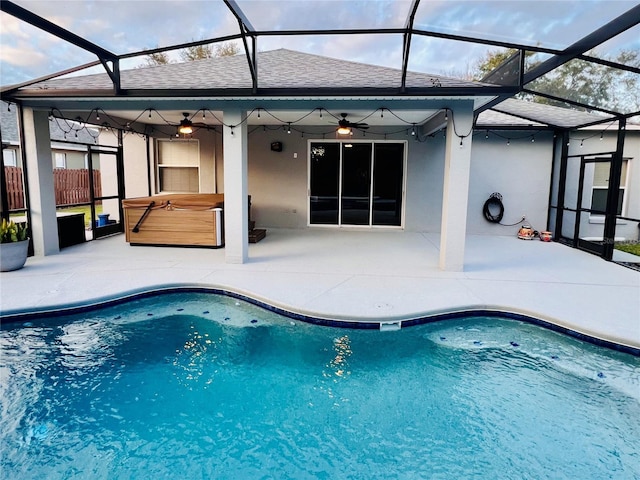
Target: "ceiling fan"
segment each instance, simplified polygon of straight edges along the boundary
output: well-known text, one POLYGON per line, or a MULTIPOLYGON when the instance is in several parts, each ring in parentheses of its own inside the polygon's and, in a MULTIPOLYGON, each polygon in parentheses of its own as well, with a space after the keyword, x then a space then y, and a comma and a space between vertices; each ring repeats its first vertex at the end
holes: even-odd
POLYGON ((337 133, 344 135, 351 134, 351 129, 354 128, 364 130, 369 128, 368 123, 352 122, 348 121, 346 117, 347 117, 348 113, 341 113, 342 119, 339 120, 338 125, 337 133))

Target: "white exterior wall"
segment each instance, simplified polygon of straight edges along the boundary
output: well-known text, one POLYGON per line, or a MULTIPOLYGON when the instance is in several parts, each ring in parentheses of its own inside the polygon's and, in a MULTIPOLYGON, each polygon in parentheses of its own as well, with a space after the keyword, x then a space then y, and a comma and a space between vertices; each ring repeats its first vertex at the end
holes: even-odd
MULTIPOLYGON (((147 156, 146 147, 146 140, 137 135, 124 135, 123 139, 125 195, 128 198, 141 197, 148 196, 147 178, 148 174, 146 160, 147 156)), ((113 140, 113 145, 117 146, 117 140, 112 134, 105 134, 111 136, 113 140)), ((153 156, 154 146, 153 138, 150 142, 151 152, 153 156)), ((151 175, 153 180, 153 165, 151 165, 151 175)))
MULTIPOLYGON (((534 227, 540 230, 546 229, 552 155, 552 134, 538 134, 533 145, 530 140, 512 141, 508 147, 505 140, 475 135, 472 149, 467 230, 468 234, 515 235, 518 227, 504 227, 487 222, 482 215, 482 207, 491 193, 497 191, 502 194, 505 207, 504 223, 516 223, 524 213, 534 227)), ((259 129, 249 135, 249 193, 252 197, 252 217, 259 227, 307 228, 307 190, 308 186, 307 157, 307 144, 312 135, 288 134, 284 131, 263 131, 259 129), (272 152, 269 145, 276 140, 283 143, 283 152, 272 152)), ((406 177, 405 229, 411 231, 440 232, 441 220, 444 168, 444 135, 437 134, 421 142, 409 140, 406 177)), ((406 134, 397 134, 388 140, 407 140, 406 134)), ((369 135, 363 139, 369 138, 379 140, 379 136, 369 135)))
MULTIPOLYGON (((534 144, 530 137, 522 138, 527 133, 519 132, 510 134, 519 139, 511 139, 507 146, 507 140, 491 135, 486 139, 484 134, 477 134, 474 139, 472 156, 467 230, 469 234, 510 235, 517 233, 519 226, 504 226, 489 222, 485 219, 482 211, 485 202, 493 192, 500 192, 505 209, 501 223, 508 224, 516 223, 525 215, 525 222, 538 231, 547 230, 547 222, 553 147, 553 135, 549 133, 536 133, 534 144)), ((500 131, 501 136, 509 136, 500 131)))
MULTIPOLYGON (((515 235, 519 226, 507 227, 487 222, 482 213, 483 204, 492 192, 502 193, 505 210, 503 223, 517 223, 523 215, 536 230, 547 230, 547 222, 553 142, 552 134, 536 132, 536 142, 531 144, 530 137, 509 141, 495 136, 485 139, 483 133, 475 135, 472 148, 467 229, 467 234, 498 235, 515 235)), ((248 192, 252 198, 252 218, 260 228, 307 228, 308 139, 321 139, 322 135, 287 133, 283 130, 262 130, 249 128, 248 145, 248 192), (270 146, 275 140, 283 143, 283 152, 272 152, 270 146)), ((418 143, 402 133, 394 136, 389 136, 387 140, 408 140, 404 229, 410 231, 439 232, 441 226, 445 141, 441 132, 418 143)), ((201 156, 200 160, 201 192, 224 192, 224 168, 220 133, 202 131, 199 135, 201 156)), ((130 141, 139 141, 138 153, 132 154, 128 135, 125 139, 125 160, 127 197, 146 196, 146 174, 144 140, 132 136, 130 141), (140 173, 132 174, 137 167, 140 173)), ((630 168, 630 184, 640 176, 640 168, 630 168)), ((357 134, 358 139, 380 140, 379 136, 371 134, 364 138, 357 134)), ((513 137, 524 137, 526 133, 520 132, 513 137)), ((629 189, 629 201, 633 197, 629 189)))

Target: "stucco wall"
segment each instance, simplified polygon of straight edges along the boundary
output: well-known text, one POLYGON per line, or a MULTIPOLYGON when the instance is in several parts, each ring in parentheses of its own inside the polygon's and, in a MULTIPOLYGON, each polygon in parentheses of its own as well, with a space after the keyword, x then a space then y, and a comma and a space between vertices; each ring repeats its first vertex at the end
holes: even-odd
POLYGON ((547 230, 547 222, 553 147, 553 139, 550 133, 536 133, 535 143, 531 143, 531 137, 526 137, 526 132, 509 133, 499 132, 504 137, 512 136, 518 139, 510 139, 508 145, 506 139, 491 134, 487 140, 484 133, 474 135, 472 154, 467 229, 469 234, 488 234, 505 235, 516 234, 519 226, 504 226, 488 222, 484 217, 482 211, 485 202, 493 192, 500 192, 505 209, 502 224, 512 224, 518 222, 524 215, 528 224, 538 231, 547 230))
MULTIPOLYGON (((502 235, 515 235, 519 226, 505 227, 487 222, 482 214, 483 204, 492 192, 502 193, 505 209, 503 223, 516 223, 524 215, 532 226, 539 230, 546 230, 552 158, 552 135, 536 133, 536 143, 531 143, 529 137, 510 141, 493 136, 486 140, 483 133, 474 136, 471 166, 467 230, 471 234, 502 235)), ((304 137, 298 132, 252 128, 248 140, 248 189, 252 199, 252 217, 259 227, 307 228, 307 196, 308 180, 307 161, 309 140, 322 138, 321 134, 307 133, 304 137), (283 152, 272 152, 270 146, 275 140, 283 143, 283 152)), ((440 232, 445 150, 443 135, 438 134, 419 142, 401 132, 394 136, 389 136, 388 140, 407 140, 407 159, 404 228, 410 231, 440 232)), ((196 136, 200 141, 201 192, 225 192, 222 181, 224 170, 222 139, 220 133, 202 132, 196 136)), ((138 164, 137 179, 131 179, 129 172, 137 171, 131 164, 129 143, 125 143, 125 163, 127 170, 127 196, 133 196, 134 188, 129 186, 129 182, 140 182, 144 187, 137 196, 146 195, 146 171, 138 164)), ((142 147, 138 145, 135 157, 142 158, 142 147)), ((371 130, 369 136, 363 139, 380 139, 371 130)))
MULTIPOLYGON (((533 145, 529 140, 511 141, 509 146, 503 139, 475 137, 472 154, 467 233, 495 235, 515 234, 518 227, 504 227, 487 222, 482 215, 483 204, 492 192, 501 192, 505 206, 504 223, 515 223, 524 215, 535 228, 542 230, 546 228, 552 154, 552 136, 538 134, 533 145)), ((307 148, 310 135, 288 134, 283 131, 265 131, 258 129, 249 136, 249 190, 253 200, 252 216, 259 226, 272 227, 305 228, 307 224, 307 148), (272 152, 269 145, 274 141, 283 142, 283 152, 272 152)), ((405 230, 436 232, 440 231, 444 167, 444 139, 440 134, 420 142, 408 140, 405 222, 405 230)), ((407 140, 406 134, 400 134, 388 140, 407 140)))

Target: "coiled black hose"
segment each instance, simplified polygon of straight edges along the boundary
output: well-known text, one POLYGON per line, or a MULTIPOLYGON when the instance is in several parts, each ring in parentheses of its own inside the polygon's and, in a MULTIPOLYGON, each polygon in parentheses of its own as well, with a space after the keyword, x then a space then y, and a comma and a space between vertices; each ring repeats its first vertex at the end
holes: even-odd
POLYGON ((486 220, 492 223, 500 223, 503 217, 504 213, 504 206, 502 202, 502 197, 500 193, 494 192, 490 196, 484 204, 483 209, 483 214, 486 220), (491 213, 495 211, 497 207, 498 213, 491 213))

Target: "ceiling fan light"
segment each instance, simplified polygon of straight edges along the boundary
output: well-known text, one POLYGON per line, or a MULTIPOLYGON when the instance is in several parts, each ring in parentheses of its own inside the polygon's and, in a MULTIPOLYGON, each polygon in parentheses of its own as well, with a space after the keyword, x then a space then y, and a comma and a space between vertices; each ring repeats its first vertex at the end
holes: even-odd
POLYGON ((350 127, 342 126, 341 126, 337 129, 337 133, 340 135, 349 135, 352 133, 350 127))
POLYGON ((188 113, 183 113, 184 117, 186 118, 182 119, 179 125, 178 129, 178 133, 187 135, 193 133, 193 123, 186 117, 188 117, 188 113))

